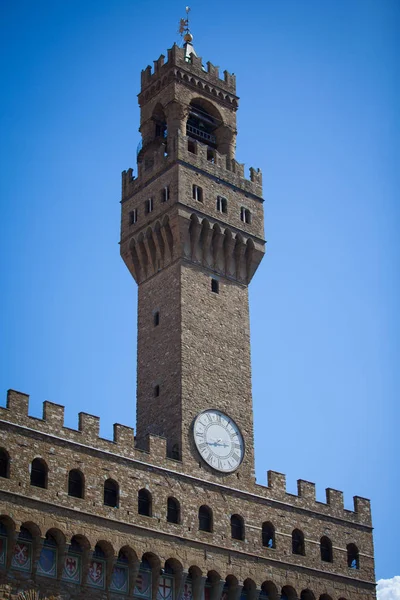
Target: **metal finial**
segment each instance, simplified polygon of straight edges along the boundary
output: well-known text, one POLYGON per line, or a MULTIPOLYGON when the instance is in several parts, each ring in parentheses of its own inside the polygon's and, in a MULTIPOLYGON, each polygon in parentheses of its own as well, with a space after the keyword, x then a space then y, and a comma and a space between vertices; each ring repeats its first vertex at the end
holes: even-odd
POLYGON ((186 18, 181 18, 179 24, 179 28, 178 32, 183 38, 186 43, 188 43, 192 42, 193 38, 193 37, 190 32, 189 25, 189 14, 190 10, 191 10, 189 6, 186 6, 186 18))

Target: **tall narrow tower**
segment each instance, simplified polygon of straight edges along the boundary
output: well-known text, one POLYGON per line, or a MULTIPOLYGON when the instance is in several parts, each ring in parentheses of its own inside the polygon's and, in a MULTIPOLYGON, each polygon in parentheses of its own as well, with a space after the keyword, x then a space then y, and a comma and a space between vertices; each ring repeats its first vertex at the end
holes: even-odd
POLYGON ((235 160, 237 98, 235 76, 225 71, 222 80, 217 67, 208 62, 206 68, 193 49, 192 37, 188 32, 183 48, 174 45, 168 52, 168 60, 162 55, 142 72, 139 100, 141 112, 140 129, 142 140, 138 150, 138 176, 133 178, 132 169, 122 173, 122 202, 121 255, 139 287, 138 316, 137 413, 137 446, 146 450, 148 433, 166 437, 168 456, 182 460, 188 470, 204 469, 210 477, 237 477, 245 481, 253 476, 254 471, 248 292, 248 286, 263 256, 264 246, 262 180, 260 171, 250 168, 250 179, 245 178, 243 165, 235 160))

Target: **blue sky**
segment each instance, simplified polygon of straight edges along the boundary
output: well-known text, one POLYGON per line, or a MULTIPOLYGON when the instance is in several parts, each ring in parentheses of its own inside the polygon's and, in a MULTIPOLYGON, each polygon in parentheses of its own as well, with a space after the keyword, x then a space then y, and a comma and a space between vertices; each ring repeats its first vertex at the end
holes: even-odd
MULTIPOLYGON (((250 288, 257 478, 264 484, 268 468, 287 473, 288 491, 295 491, 298 477, 316 482, 318 499, 324 500, 326 486, 345 491, 345 505, 352 509, 352 495, 371 497, 375 532, 377 578, 389 578, 400 573, 398 546, 400 477, 399 472, 399 205, 399 48, 400 4, 395 0, 256 0, 251 3, 194 1, 191 14, 195 48, 204 59, 236 73, 240 103, 237 159, 263 169, 267 254, 250 288)), ((1 267, 0 388, 4 403, 8 387, 31 393, 31 415, 41 416, 42 402, 47 399, 66 405, 66 425, 76 427, 79 410, 101 416, 101 434, 110 438, 113 422, 135 424, 136 286, 119 256, 120 171, 135 165, 139 118, 137 102, 141 70, 177 41, 177 23, 185 8, 178 1, 106 0, 17 2, 3 1, 1 41, 2 95, 0 262, 1 267)))

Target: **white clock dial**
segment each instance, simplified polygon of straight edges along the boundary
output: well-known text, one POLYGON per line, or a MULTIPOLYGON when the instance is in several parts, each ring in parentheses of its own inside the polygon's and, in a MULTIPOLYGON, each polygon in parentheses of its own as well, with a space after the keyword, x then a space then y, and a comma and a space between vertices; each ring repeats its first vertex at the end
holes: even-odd
POLYGON ((244 455, 244 443, 240 430, 234 421, 229 417, 218 410, 210 409, 199 414, 194 421, 193 432, 195 444, 199 453, 205 462, 215 469, 222 472, 231 472, 236 470, 241 463, 244 455))

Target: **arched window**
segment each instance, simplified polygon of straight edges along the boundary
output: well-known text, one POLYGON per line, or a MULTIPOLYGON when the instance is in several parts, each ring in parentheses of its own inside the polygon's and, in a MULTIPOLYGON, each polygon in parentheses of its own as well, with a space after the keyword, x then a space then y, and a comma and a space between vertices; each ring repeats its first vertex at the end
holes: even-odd
POLYGON ((271 548, 275 548, 275 529, 271 522, 264 522, 262 525, 262 545, 265 547, 271 548))
POLYGON ((83 475, 78 469, 74 469, 69 472, 68 481, 68 495, 73 497, 80 498, 84 498, 84 480, 83 475))
POLYGON ((271 581, 266 581, 262 583, 261 589, 260 600, 278 600, 279 596, 277 588, 275 584, 271 581))
POLYGON ((332 562, 333 560, 332 543, 330 539, 326 536, 323 536, 320 541, 320 548, 321 560, 325 562, 332 562))
POLYGON ((315 600, 315 596, 313 592, 308 589, 306 589, 302 591, 300 596, 300 600, 315 600))
POLYGON ((118 483, 111 479, 107 479, 104 484, 104 505, 115 508, 119 508, 119 488, 118 483))
POLYGON ((9 477, 9 465, 10 461, 9 459, 9 455, 5 449, 1 448, 0 451, 0 477, 7 478, 9 477))
POLYGON ((231 516, 231 535, 232 539, 240 540, 244 540, 244 525, 242 517, 236 514, 235 514, 231 516))
POLYGON ((186 129, 186 133, 189 137, 194 139, 213 148, 217 146, 216 130, 221 124, 221 118, 219 113, 213 104, 204 100, 199 98, 191 101, 189 108, 189 114, 186 129))
POLYGON ((32 461, 31 465, 30 484, 37 487, 43 488, 47 488, 47 476, 48 470, 46 462, 40 458, 36 458, 32 461))
POLYGON ((146 516, 151 516, 152 512, 152 505, 151 494, 145 489, 141 489, 138 493, 138 514, 146 516))
POLYGON ((281 595, 281 600, 297 600, 298 597, 296 592, 292 586, 285 586, 282 588, 281 595))
POLYGON ((356 545, 352 543, 347 545, 347 559, 348 567, 352 569, 359 569, 359 551, 356 545))
POLYGON ((294 554, 301 555, 305 556, 304 535, 300 530, 296 529, 292 532, 292 553, 294 554))
POLYGON ((176 523, 177 525, 180 521, 180 507, 179 503, 175 498, 171 497, 169 497, 167 501, 167 521, 171 523, 176 523))
POLYGON ((212 511, 208 506, 204 505, 199 508, 199 530, 203 531, 212 532, 213 530, 213 524, 212 511))

